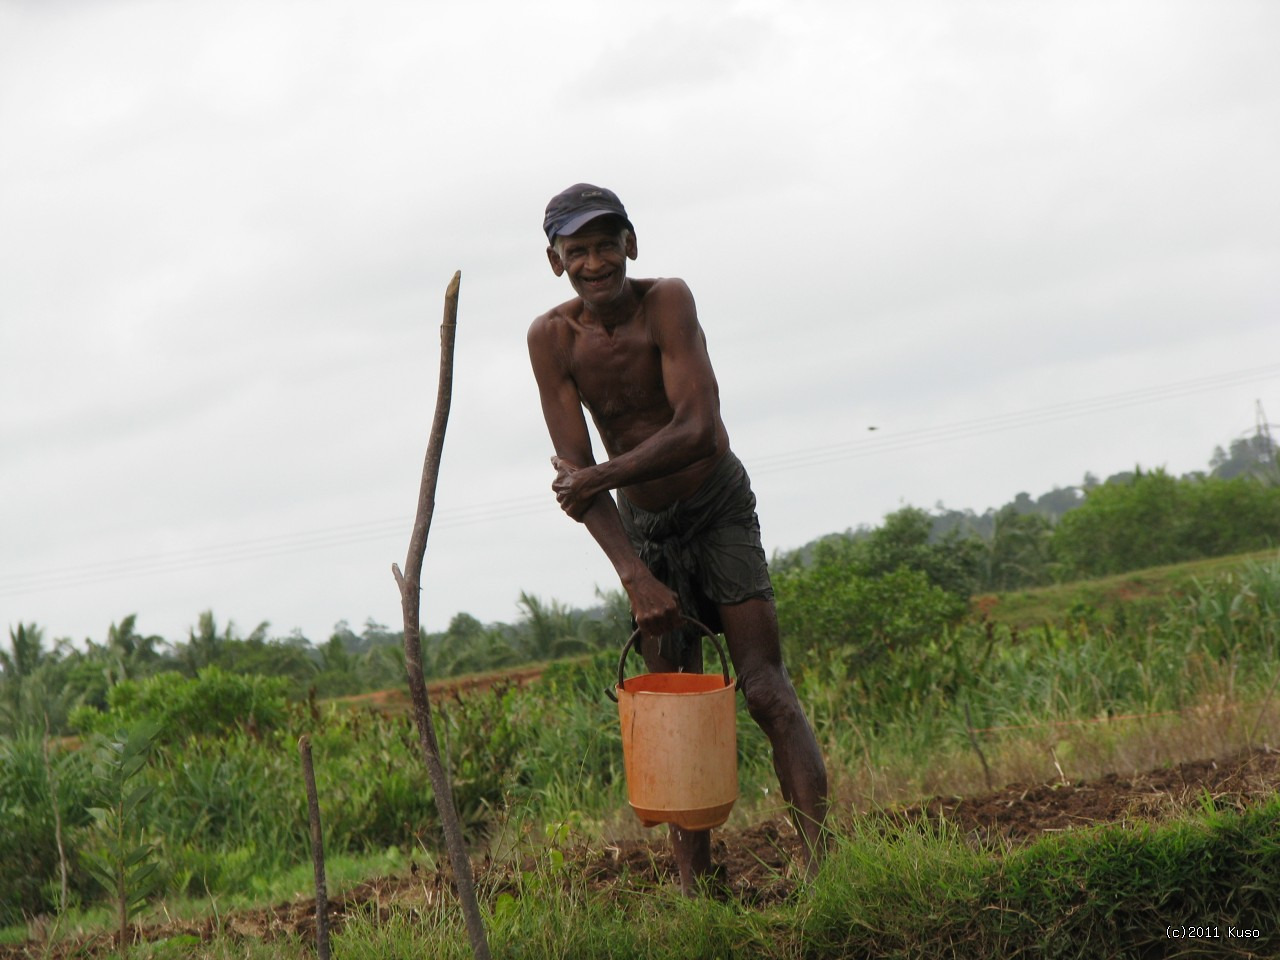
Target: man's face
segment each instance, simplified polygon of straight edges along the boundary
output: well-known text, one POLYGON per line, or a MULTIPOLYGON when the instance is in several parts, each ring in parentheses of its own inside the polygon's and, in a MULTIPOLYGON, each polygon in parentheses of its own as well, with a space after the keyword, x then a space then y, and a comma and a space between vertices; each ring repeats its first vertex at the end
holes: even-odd
POLYGON ((622 295, 626 288, 626 259, 636 259, 636 243, 632 232, 607 218, 590 222, 575 234, 557 238, 556 244, 548 249, 548 256, 553 270, 557 276, 567 273, 573 290, 590 306, 602 306, 622 295))

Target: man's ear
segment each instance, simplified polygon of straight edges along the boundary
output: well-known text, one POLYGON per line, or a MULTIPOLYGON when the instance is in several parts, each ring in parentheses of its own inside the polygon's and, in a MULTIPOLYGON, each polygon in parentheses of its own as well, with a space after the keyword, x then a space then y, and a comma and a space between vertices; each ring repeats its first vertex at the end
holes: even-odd
POLYGON ((563 275, 565 271, 563 261, 555 250, 553 246, 548 246, 546 252, 551 268, 556 276, 559 277, 563 275))
POLYGON ((628 259, 635 261, 638 255, 638 248, 636 238, 633 231, 627 230, 626 235, 625 252, 628 259))

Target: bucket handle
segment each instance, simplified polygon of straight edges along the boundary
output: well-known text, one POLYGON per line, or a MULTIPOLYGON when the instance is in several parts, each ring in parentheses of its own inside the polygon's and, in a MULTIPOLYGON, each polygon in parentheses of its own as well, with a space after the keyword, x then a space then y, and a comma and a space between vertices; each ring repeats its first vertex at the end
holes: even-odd
MULTIPOLYGON (((684 616, 684 620, 699 628, 707 638, 711 640, 721 660, 722 666, 722 675, 726 686, 731 685, 728 662, 724 648, 715 634, 706 625, 691 617, 684 616)), ((618 688, 625 688, 625 664, 627 655, 633 648, 641 635, 641 631, 638 627, 631 635, 622 649, 618 666, 618 688)), ((605 695, 616 703, 617 697, 612 688, 605 688, 605 695)))

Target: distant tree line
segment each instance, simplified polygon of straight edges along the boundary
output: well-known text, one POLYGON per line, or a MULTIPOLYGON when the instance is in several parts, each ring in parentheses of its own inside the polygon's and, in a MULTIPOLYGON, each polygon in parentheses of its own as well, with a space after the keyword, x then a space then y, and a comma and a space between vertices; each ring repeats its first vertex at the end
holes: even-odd
MULTIPOLYGON (((782 626, 869 637, 893 632, 884 624, 911 620, 927 632, 962 615, 972 594, 1021 588, 1280 545, 1280 467, 1268 436, 1261 434, 1216 450, 1209 471, 1176 478, 1161 470, 1124 472, 1101 482, 1087 474, 1082 486, 1055 489, 1034 499, 1023 492, 999 509, 984 512, 907 507, 886 516, 880 527, 830 535, 772 558, 782 626)), ((326 642, 315 644, 301 634, 272 638, 266 622, 244 634, 230 621, 221 626, 207 610, 177 643, 139 631, 136 614, 111 624, 103 641, 47 640, 38 624, 20 623, 9 628, 9 650, 0 650, 0 736, 23 730, 65 732, 77 707, 104 712, 144 680, 164 674, 193 678, 212 668, 229 675, 279 677, 283 693, 293 699, 339 696, 400 685, 405 680, 401 633, 369 620, 359 633, 341 621, 326 642)), ((632 630, 627 600, 621 590, 599 594, 599 605, 586 611, 521 593, 518 622, 485 624, 467 613, 456 613, 445 631, 422 634, 424 669, 429 677, 447 677, 614 648, 632 630)))
POLYGON ((879 528, 861 528, 827 536, 772 558, 775 571, 840 563, 863 576, 876 576, 897 567, 923 571, 935 585, 958 595, 1009 590, 1280 546, 1280 460, 1268 434, 1260 432, 1214 451, 1210 471, 1174 477, 1162 469, 1125 471, 1100 482, 1089 473, 1080 487, 1057 488, 1035 499, 1023 492, 1002 507, 980 514, 937 507, 934 513, 909 506, 887 516, 879 528))
POLYGON ((893 694, 905 707, 940 693, 947 696, 968 683, 992 654, 993 633, 974 660, 956 646, 974 594, 1002 591, 1280 546, 1280 490, 1273 453, 1268 467, 1254 445, 1237 444, 1230 455, 1216 452, 1213 471, 1175 478, 1163 470, 1125 472, 1100 483, 1088 475, 1082 488, 1057 489, 1034 500, 1026 494, 985 515, 908 507, 887 515, 879 527, 830 535, 772 559, 779 623, 791 670, 802 685, 817 677, 839 689, 860 688, 868 701, 893 694), (1244 458, 1249 469, 1235 469, 1244 458))
MULTIPOLYGON (((62 637, 49 644, 41 627, 27 622, 9 628, 9 650, 0 649, 0 737, 24 730, 69 732, 77 708, 106 712, 119 698, 132 696, 140 682, 163 674, 192 679, 211 670, 229 675, 278 677, 281 692, 295 700, 340 696, 401 685, 405 679, 402 633, 369 620, 358 634, 345 621, 337 624, 327 642, 316 645, 298 633, 282 638, 269 637, 269 623, 261 623, 245 635, 230 621, 220 626, 211 611, 205 611, 183 641, 171 643, 160 636, 140 633, 136 613, 110 625, 104 642, 88 639, 81 645, 62 637)), ((515 624, 484 624, 466 612, 455 615, 445 631, 422 633, 424 669, 430 679, 555 659, 618 645, 632 628, 624 594, 601 594, 599 606, 585 611, 523 593, 518 601, 522 616, 515 624)))

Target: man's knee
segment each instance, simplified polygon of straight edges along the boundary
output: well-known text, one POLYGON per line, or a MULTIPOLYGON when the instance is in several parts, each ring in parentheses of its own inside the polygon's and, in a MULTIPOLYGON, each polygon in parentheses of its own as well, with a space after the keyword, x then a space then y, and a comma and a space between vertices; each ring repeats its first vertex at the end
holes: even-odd
POLYGON ((799 702, 794 689, 782 668, 777 665, 769 664, 739 675, 738 684, 743 693, 749 714, 762 726, 768 726, 800 714, 799 702))

